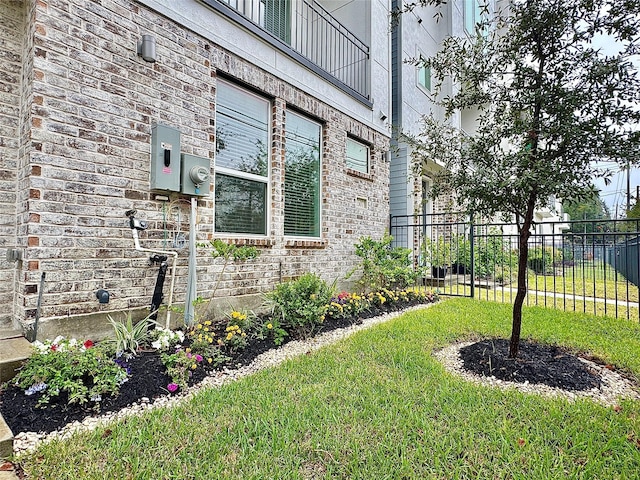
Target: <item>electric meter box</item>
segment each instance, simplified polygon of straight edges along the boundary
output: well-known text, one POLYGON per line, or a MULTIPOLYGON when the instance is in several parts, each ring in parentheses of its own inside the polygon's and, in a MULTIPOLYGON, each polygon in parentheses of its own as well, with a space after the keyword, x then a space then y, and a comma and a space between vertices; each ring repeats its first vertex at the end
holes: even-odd
POLYGON ((187 154, 182 154, 182 178, 181 193, 194 196, 207 196, 210 192, 211 177, 210 170, 210 159, 187 154))
POLYGON ((152 127, 151 152, 151 164, 150 187, 153 190, 159 190, 180 192, 180 186, 181 165, 180 144, 180 131, 174 128, 159 124, 152 127))

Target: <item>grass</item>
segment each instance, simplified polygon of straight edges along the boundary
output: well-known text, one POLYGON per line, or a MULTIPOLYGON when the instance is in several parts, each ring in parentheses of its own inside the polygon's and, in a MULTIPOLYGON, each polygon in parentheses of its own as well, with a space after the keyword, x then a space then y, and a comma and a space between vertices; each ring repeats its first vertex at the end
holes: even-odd
MULTIPOLYGON (((88 432, 39 446, 37 451, 19 459, 32 478, 239 479, 398 479, 503 478, 526 479, 595 478, 636 478, 640 463, 640 401, 622 401, 618 410, 586 400, 547 399, 514 391, 501 391, 467 383, 447 373, 430 353, 452 341, 489 336, 505 336, 510 330, 510 305, 451 298, 427 309, 411 312, 335 344, 217 389, 202 391, 179 407, 159 409, 88 432)), ((523 336, 590 352, 640 378, 640 329, 636 323, 533 307, 525 309, 523 336)))
MULTIPOLYGON (((526 301, 527 306, 538 305, 568 311, 588 313, 625 319, 640 320, 640 310, 633 304, 639 301, 639 288, 630 283, 610 266, 600 262, 585 262, 574 267, 564 267, 562 273, 558 270, 556 275, 537 275, 532 271, 528 270, 528 283, 529 291, 526 301), (609 300, 612 304, 590 299, 592 298, 609 300)), ((475 298, 497 302, 514 303, 517 285, 515 271, 513 269, 513 282, 505 286, 498 285, 494 288, 475 288, 475 298)), ((456 283, 453 276, 447 278, 439 288, 442 294, 469 296, 471 292, 470 286, 456 283)), ((478 280, 479 284, 488 283, 493 287, 493 282, 478 280)))

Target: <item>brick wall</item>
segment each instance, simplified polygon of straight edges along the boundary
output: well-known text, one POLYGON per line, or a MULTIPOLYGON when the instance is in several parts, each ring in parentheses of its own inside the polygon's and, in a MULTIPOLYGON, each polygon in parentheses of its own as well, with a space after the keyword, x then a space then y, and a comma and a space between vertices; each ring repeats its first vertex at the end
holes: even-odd
POLYGON ((16 248, 16 219, 18 200, 17 194, 19 163, 21 148, 20 134, 21 118, 21 90, 24 84, 22 80, 22 60, 27 36, 25 28, 27 15, 25 2, 8 0, 0 3, 0 253, 0 329, 12 327, 15 283, 16 279, 16 264, 5 260, 5 250, 16 248))
MULTIPOLYGON (((212 158, 215 147, 214 111, 217 75, 221 72, 255 88, 273 99, 271 230, 266 239, 256 242, 263 254, 254 262, 228 267, 220 283, 216 296, 255 294, 270 290, 277 282, 312 270, 328 280, 341 279, 354 264, 353 244, 363 235, 381 236, 388 224, 388 166, 384 154, 388 149, 388 136, 373 130, 290 85, 244 61, 167 19, 128 0, 105 0, 99 3, 76 0, 39 0, 35 6, 32 92, 22 92, 26 99, 31 97, 31 135, 25 179, 17 181, 25 199, 19 203, 18 216, 26 220, 21 232, 26 254, 20 266, 18 318, 30 322, 34 316, 40 273, 47 272, 41 315, 43 324, 61 325, 77 316, 147 306, 150 302, 157 269, 148 265, 148 255, 135 250, 124 212, 134 207, 151 227, 139 236, 146 248, 172 249, 176 233, 188 233, 189 205, 185 198, 172 193, 168 202, 157 201, 149 186, 151 127, 158 122, 181 130, 181 152, 212 158), (287 108, 293 107, 323 122, 322 191, 322 237, 320 241, 293 241, 283 236, 283 163, 282 132, 287 108), (355 175, 345 169, 344 158, 347 132, 372 144, 372 175, 355 175), (143 33, 156 36, 158 61, 148 64, 136 55, 136 42, 143 33), (94 293, 103 287, 111 293, 111 303, 99 306, 94 293)), ((198 295, 210 297, 222 266, 201 249, 198 256, 198 295)), ((198 242, 211 238, 213 229, 212 199, 199 199, 197 225, 198 242)), ((184 300, 188 249, 180 248, 174 301, 184 300)), ((243 239, 227 239, 243 243, 243 239)))

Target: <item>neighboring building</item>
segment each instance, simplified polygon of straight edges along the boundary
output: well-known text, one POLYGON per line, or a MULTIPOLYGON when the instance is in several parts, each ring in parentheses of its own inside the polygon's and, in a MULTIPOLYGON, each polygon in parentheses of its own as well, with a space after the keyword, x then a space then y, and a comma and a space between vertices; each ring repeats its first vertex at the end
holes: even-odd
MULTIPOLYGON (((410 12, 400 15, 392 31, 392 141, 390 171, 390 213, 395 217, 393 232, 397 244, 417 250, 426 236, 434 240, 441 235, 448 236, 465 233, 466 220, 459 215, 449 215, 448 212, 456 212, 457 208, 452 198, 439 198, 434 202, 427 196, 435 175, 444 166, 424 158, 421 165, 416 166, 412 156, 412 146, 403 139, 402 134, 416 135, 420 132, 424 115, 432 113, 439 119, 444 119, 444 113, 440 107, 434 104, 434 92, 429 69, 419 68, 406 60, 424 58, 436 55, 445 37, 474 35, 476 24, 481 21, 486 8, 489 12, 497 10, 500 0, 465 0, 448 2, 438 7, 415 7, 410 12), (436 227, 432 224, 451 224, 436 227)), ((454 113, 451 124, 468 135, 473 135, 476 129, 477 110, 465 110, 454 113)), ((560 203, 550 198, 550 207, 541 209, 535 213, 535 222, 559 222, 568 220, 562 215, 560 203)), ((569 228, 566 224, 557 223, 553 228, 547 225, 537 225, 536 233, 558 233, 569 228)), ((451 82, 446 82, 442 85, 440 96, 451 96, 457 87, 451 82)), ((411 3, 406 0, 392 0, 393 9, 399 9, 411 3)), ((505 235, 516 234, 515 224, 512 229, 505 230, 505 235)))
MULTIPOLYGON (((417 168, 412 157, 412 146, 402 138, 402 134, 416 135, 420 132, 423 116, 432 112, 440 119, 444 119, 444 111, 433 102, 434 91, 429 69, 419 68, 406 60, 412 59, 427 58, 437 53, 443 40, 452 35, 460 36, 472 33, 480 17, 480 0, 451 1, 439 7, 414 7, 411 12, 400 15, 392 31, 392 141, 390 171, 390 211, 393 216, 418 216, 413 220, 409 218, 399 218, 393 223, 399 228, 394 228, 395 239, 397 244, 419 249, 422 238, 438 236, 435 231, 412 228, 411 223, 432 223, 431 214, 456 210, 450 198, 441 198, 434 202, 429 199, 428 195, 434 176, 443 166, 427 158, 417 168)), ((458 112, 452 120, 454 125, 470 133, 474 131, 475 112, 458 112)), ((450 81, 442 86, 440 95, 450 95, 456 87, 450 81)), ((409 3, 403 0, 392 0, 393 8, 398 9, 409 3)), ((439 214, 437 222, 446 221, 439 214)))
MULTIPOLYGON (((139 235, 142 247, 178 251, 174 304, 184 304, 188 261, 189 199, 198 194, 197 241, 216 238, 261 249, 259 259, 228 268, 215 296, 250 300, 271 289, 279 282, 312 270, 328 280, 340 280, 357 262, 353 246, 362 235, 382 236, 389 223, 389 131, 384 119, 391 115, 389 0, 107 0, 7 1, 0 2, 0 248, 7 253, 0 258, 0 329, 29 326, 39 314, 39 337, 90 335, 100 337, 109 329, 103 320, 107 313, 144 310, 150 303, 158 268, 148 264, 149 253, 136 251, 125 210, 134 209, 150 226, 139 235), (191 155, 183 160, 205 169, 199 184, 183 173, 180 187, 179 153, 191 155), (102 289, 110 293, 109 303, 99 303, 95 293, 102 289), (213 177, 207 190, 206 172, 213 177)), ((197 249, 198 296, 210 298, 221 268, 204 249, 197 249)))

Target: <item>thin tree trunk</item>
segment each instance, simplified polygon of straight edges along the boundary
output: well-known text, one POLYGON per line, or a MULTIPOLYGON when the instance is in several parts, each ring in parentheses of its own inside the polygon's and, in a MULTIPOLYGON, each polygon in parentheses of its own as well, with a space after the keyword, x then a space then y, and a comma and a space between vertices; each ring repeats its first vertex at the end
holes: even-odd
POLYGON ((513 306, 512 325, 512 330, 510 342, 509 353, 509 358, 516 358, 518 354, 521 333, 522 313, 522 308, 527 292, 527 272, 528 250, 528 240, 531 234, 530 230, 533 218, 536 196, 534 192, 529 195, 527 210, 524 217, 523 222, 519 227, 519 256, 518 260, 517 291, 513 306))

